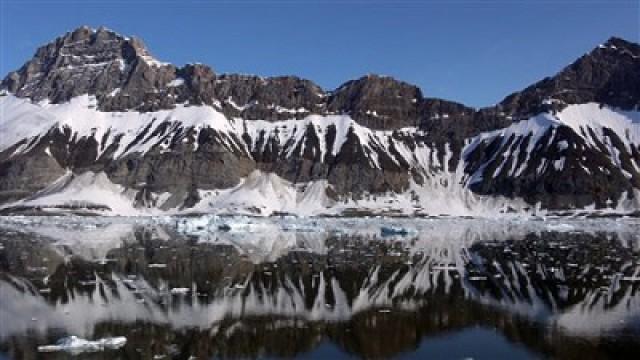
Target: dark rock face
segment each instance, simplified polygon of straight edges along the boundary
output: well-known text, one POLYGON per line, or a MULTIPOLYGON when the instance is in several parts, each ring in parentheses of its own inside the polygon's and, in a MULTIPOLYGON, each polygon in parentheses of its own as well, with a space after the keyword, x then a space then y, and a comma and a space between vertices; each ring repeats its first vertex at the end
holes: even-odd
MULTIPOLYGON (((496 137, 483 142, 469 155, 465 171, 470 174, 478 173, 480 180, 471 184, 471 189, 482 194, 499 194, 509 197, 520 196, 530 203, 540 203, 543 208, 560 209, 568 207, 582 207, 594 204, 599 207, 609 206, 615 203, 623 193, 630 192, 639 185, 640 174, 631 164, 631 159, 639 161, 638 154, 629 154, 620 141, 615 142, 616 133, 610 132, 607 137, 614 145, 624 161, 624 165, 619 167, 612 163, 609 150, 590 147, 584 139, 567 126, 548 129, 536 143, 528 159, 526 150, 532 141, 532 136, 512 136, 507 139, 496 137), (631 176, 625 177, 624 171, 631 176)), ((601 140, 596 137, 591 137, 601 145, 601 140)))
POLYGON ((43 151, 41 154, 34 152, 0 162, 0 203, 17 200, 28 196, 52 183, 65 174, 65 171, 56 160, 48 156, 43 151))
POLYGON ((418 126, 418 107, 423 98, 420 89, 415 86, 387 77, 383 77, 375 75, 369 75, 359 79, 347 82, 332 93, 328 100, 328 110, 333 113, 347 113, 359 123, 367 127, 375 129, 392 129, 404 127, 418 126))
MULTIPOLYGON (((143 156, 135 153, 124 157, 109 161, 105 168, 106 172, 113 181, 127 186, 140 192, 153 192, 157 193, 168 192, 173 195, 171 201, 181 205, 184 200, 195 197, 194 189, 208 190, 229 188, 237 185, 240 179, 250 174, 255 167, 255 163, 243 149, 239 139, 221 139, 226 135, 218 134, 212 129, 205 129, 199 135, 197 140, 198 149, 194 151, 195 143, 185 143, 181 140, 189 137, 174 135, 167 139, 169 145, 165 147, 171 151, 166 151, 163 143, 159 143, 143 156), (231 147, 225 146, 225 142, 236 145, 231 147)), ((184 131, 188 134, 192 129, 187 129, 184 131)))
POLYGON ((268 78, 230 74, 232 75, 220 75, 216 80, 214 96, 222 102, 222 110, 228 117, 237 116, 244 119, 279 120, 295 118, 301 118, 312 113, 322 113, 324 106, 323 102, 325 95, 322 89, 310 81, 291 76, 268 78))
POLYGON ((434 173, 453 170, 463 165, 471 190, 481 194, 517 197, 554 209, 589 205, 608 206, 624 193, 640 187, 640 149, 637 144, 627 148, 624 135, 609 129, 602 138, 586 128, 581 135, 568 127, 558 127, 541 137, 528 158, 521 156, 532 140, 530 135, 504 139, 498 135, 485 136, 473 150, 464 154, 464 147, 476 136, 507 127, 542 112, 555 113, 572 104, 596 103, 626 110, 637 109, 640 101, 640 46, 614 37, 556 74, 506 98, 496 106, 476 109, 452 101, 423 97, 420 88, 389 77, 370 75, 348 82, 328 93, 311 81, 292 76, 264 78, 250 75, 217 74, 207 65, 189 64, 179 68, 156 61, 139 39, 125 37, 104 28, 93 30, 83 26, 38 49, 33 58, 2 81, 2 87, 17 97, 63 103, 78 95, 95 95, 98 111, 151 112, 185 106, 209 106, 225 115, 227 119, 242 119, 246 124, 255 120, 301 120, 310 115, 347 115, 364 129, 389 132, 376 139, 349 130, 343 143, 338 143, 335 124, 322 129, 310 125, 282 141, 276 133, 228 133, 167 122, 157 127, 146 126, 131 143, 125 144, 121 133, 111 143, 93 136, 78 137, 71 129, 52 128, 45 136, 22 140, 29 150, 13 155, 20 143, 0 153, 0 189, 5 200, 19 198, 45 187, 67 170, 105 172, 111 180, 137 192, 140 206, 154 206, 150 193, 171 192, 173 205, 191 206, 198 201, 198 191, 233 187, 255 169, 274 173, 294 184, 327 179, 338 196, 357 198, 368 193, 399 192, 407 190, 412 180, 419 184, 434 173), (130 148, 148 142, 152 145, 147 152, 115 156, 120 147, 130 148), (419 168, 417 150, 428 148, 430 165, 419 168), (590 146, 585 139, 600 145, 590 146), (562 142, 572 146, 561 149, 562 142))

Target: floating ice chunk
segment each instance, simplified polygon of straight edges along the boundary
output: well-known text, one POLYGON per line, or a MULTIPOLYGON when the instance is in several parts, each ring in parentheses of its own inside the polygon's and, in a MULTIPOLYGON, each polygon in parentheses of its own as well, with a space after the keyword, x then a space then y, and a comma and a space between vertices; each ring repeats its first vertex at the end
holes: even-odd
POLYGON ((218 230, 229 232, 257 232, 265 230, 268 225, 263 223, 259 223, 243 219, 245 218, 233 218, 219 224, 217 227, 218 230))
POLYGON ((188 293, 191 290, 188 288, 173 288, 170 290, 171 294, 178 295, 180 295, 188 293))
POLYGON ((153 263, 148 265, 149 268, 166 268, 167 266, 167 264, 159 263, 153 263))
POLYGON ((316 232, 324 230, 320 227, 314 224, 304 224, 292 222, 288 222, 281 224, 281 226, 280 227, 282 231, 289 232, 316 232))
POLYGON ((64 351, 76 354, 87 352, 94 352, 103 351, 107 349, 118 349, 124 346, 127 341, 126 337, 118 337, 104 338, 93 341, 80 338, 76 336, 70 336, 61 339, 54 345, 46 345, 37 347, 39 352, 53 352, 64 351))
POLYGON ((384 236, 406 236, 411 234, 415 234, 418 232, 414 229, 390 225, 386 225, 381 227, 381 235, 384 236))
POLYGON ((210 225, 216 220, 216 216, 203 216, 201 217, 192 217, 181 219, 177 222, 176 226, 178 231, 185 234, 198 234, 204 232, 208 232, 210 225))
POLYGON ((562 224, 551 224, 547 225, 547 229, 551 231, 562 232, 566 232, 573 231, 576 229, 573 225, 561 223, 562 224))
POLYGON ((194 235, 199 235, 216 232, 216 231, 231 232, 255 232, 264 231, 269 225, 268 223, 256 221, 246 217, 219 217, 215 215, 210 216, 194 217, 191 218, 181 219, 177 222, 177 230, 183 234, 194 235))
POLYGON ((225 231, 231 231, 231 226, 228 224, 224 223, 219 225, 218 226, 218 230, 225 231))
POLYGON ((468 279, 471 281, 483 281, 487 280, 487 277, 485 276, 470 276, 468 279))

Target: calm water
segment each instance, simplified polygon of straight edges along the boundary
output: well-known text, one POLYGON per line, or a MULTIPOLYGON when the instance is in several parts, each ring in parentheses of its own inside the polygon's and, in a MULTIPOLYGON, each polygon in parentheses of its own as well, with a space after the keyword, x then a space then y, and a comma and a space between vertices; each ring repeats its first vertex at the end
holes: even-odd
POLYGON ((177 226, 175 219, 12 218, 0 218, 0 359, 137 359, 284 358, 337 359, 344 358, 453 359, 536 359, 540 358, 595 359, 637 358, 640 351, 640 225, 637 220, 484 221, 468 219, 394 220, 396 226, 412 229, 408 234, 382 236, 380 226, 388 220, 322 220, 300 223, 291 220, 223 231, 214 226, 177 226), (124 347, 96 352, 38 352, 38 346, 53 344, 71 334, 89 340, 120 336, 128 338, 124 347))

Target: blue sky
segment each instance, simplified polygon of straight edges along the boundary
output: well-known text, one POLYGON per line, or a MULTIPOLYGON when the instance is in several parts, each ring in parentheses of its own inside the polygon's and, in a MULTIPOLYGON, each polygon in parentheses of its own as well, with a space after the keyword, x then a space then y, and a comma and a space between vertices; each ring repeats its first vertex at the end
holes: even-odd
POLYGON ((474 106, 486 106, 497 102, 505 96, 555 72, 613 35, 638 42, 640 36, 640 0, 608 0, 600 1, 580 0, 532 1, 504 0, 429 1, 425 0, 378 1, 351 0, 301 1, 284 0, 266 1, 202 1, 48 0, 0 0, 1 59, 0 70, 3 75, 19 66, 32 56, 36 48, 67 31, 84 24, 96 27, 104 25, 121 33, 141 37, 158 59, 180 65, 190 62, 201 62, 210 65, 218 72, 240 72, 266 76, 292 74, 311 79, 326 89, 333 89, 343 82, 370 73, 389 75, 420 86, 425 96, 446 98, 474 106))

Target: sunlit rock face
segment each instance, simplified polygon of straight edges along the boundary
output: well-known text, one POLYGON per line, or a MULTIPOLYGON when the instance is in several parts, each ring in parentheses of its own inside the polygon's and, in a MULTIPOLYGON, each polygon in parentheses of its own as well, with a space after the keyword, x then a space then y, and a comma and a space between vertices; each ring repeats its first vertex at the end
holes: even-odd
POLYGON ((204 64, 189 64, 179 67, 156 60, 140 39, 121 35, 109 29, 81 27, 37 49, 32 59, 5 77, 1 84, 0 201, 9 212, 84 211, 113 214, 171 213, 197 211, 269 215, 286 212, 302 215, 370 214, 403 215, 471 215, 546 210, 606 209, 637 212, 640 183, 640 141, 637 104, 640 100, 640 47, 634 43, 613 37, 556 74, 511 95, 491 108, 475 109, 455 102, 427 97, 414 85, 386 76, 370 75, 348 81, 331 92, 296 76, 268 77, 218 73, 204 64))
POLYGON ((199 218, 166 218, 103 220, 96 218, 5 218, 0 227, 0 298, 5 321, 0 331, 0 350, 18 358, 34 356, 37 345, 54 343, 59 337, 73 335, 88 339, 126 336, 128 341, 120 351, 138 359, 175 352, 197 356, 254 357, 259 355, 292 356, 322 351, 327 343, 341 352, 368 358, 388 357, 420 349, 420 344, 447 334, 463 334, 475 327, 498 329, 496 336, 523 347, 533 355, 578 358, 582 356, 622 356, 637 347, 638 323, 638 225, 632 221, 601 220, 493 221, 467 220, 399 220, 381 224, 381 220, 338 220, 288 221, 246 219, 239 221, 185 227, 185 220, 198 224, 199 218), (383 236, 382 226, 408 229, 407 234, 383 236))

